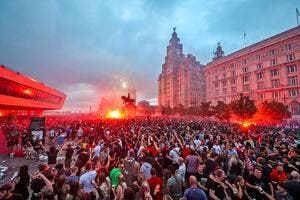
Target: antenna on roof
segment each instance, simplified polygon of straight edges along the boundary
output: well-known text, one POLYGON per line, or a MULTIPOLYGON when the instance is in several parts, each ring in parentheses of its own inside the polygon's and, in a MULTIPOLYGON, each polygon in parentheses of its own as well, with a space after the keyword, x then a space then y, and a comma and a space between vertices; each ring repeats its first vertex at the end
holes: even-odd
POLYGON ((246 35, 245 31, 243 36, 244 40, 244 49, 246 46, 246 35))
POLYGON ((297 22, 297 26, 299 26, 298 18, 300 15, 298 8, 296 8, 296 16, 297 22))

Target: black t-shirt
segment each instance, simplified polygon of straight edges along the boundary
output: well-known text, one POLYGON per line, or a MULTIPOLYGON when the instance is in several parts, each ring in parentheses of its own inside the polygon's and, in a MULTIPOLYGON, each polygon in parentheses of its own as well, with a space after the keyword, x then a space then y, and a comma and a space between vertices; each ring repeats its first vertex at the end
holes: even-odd
POLYGON ((67 148, 66 151, 66 153, 65 157, 66 155, 66 160, 70 160, 72 157, 74 150, 71 148, 67 148))
POLYGON ((220 199, 224 199, 225 195, 223 187, 219 184, 220 183, 215 182, 209 178, 208 179, 206 185, 207 188, 210 189, 214 190, 215 191, 215 195, 220 199))
POLYGON ((56 164, 57 155, 59 151, 57 150, 53 151, 55 152, 50 152, 48 151, 46 152, 48 157, 48 164, 56 164))
POLYGON ((293 198, 296 200, 296 199, 300 199, 300 182, 292 180, 289 180, 285 182, 284 185, 293 198))
POLYGON ((46 185, 44 181, 42 179, 36 178, 32 180, 31 185, 31 189, 32 189, 34 193, 39 193, 44 186, 46 185))
MULTIPOLYGON (((23 200, 23 199, 22 195, 14 193, 10 198, 6 198, 5 200, 23 200)), ((1 198, 0 200, 4 200, 4 198, 1 198)))
MULTIPOLYGON (((258 186, 262 188, 264 191, 269 192, 269 183, 266 178, 262 176, 260 179, 259 179, 252 174, 252 175, 249 176, 247 180, 248 183, 254 186, 258 186)), ((259 199, 264 199, 264 195, 259 192, 258 190, 250 188, 248 188, 248 194, 251 195, 249 196, 258 200, 259 199)))
POLYGON ((204 177, 208 177, 210 173, 211 173, 215 170, 218 165, 217 162, 211 159, 208 159, 205 163, 204 173, 204 177))

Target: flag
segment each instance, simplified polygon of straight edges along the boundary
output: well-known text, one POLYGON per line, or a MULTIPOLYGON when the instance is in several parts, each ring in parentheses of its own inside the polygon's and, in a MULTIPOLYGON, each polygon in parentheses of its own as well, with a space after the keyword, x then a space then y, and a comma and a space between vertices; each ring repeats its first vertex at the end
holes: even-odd
POLYGON ((299 16, 300 16, 300 14, 298 8, 296 8, 296 15, 299 16))
POLYGON ((246 33, 244 33, 244 39, 246 39, 246 33))

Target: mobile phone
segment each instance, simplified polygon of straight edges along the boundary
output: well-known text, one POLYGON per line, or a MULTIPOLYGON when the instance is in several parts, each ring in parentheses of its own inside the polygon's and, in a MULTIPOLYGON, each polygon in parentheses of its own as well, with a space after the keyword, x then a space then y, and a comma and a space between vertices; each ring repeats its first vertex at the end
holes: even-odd
POLYGON ((201 184, 206 184, 207 180, 207 178, 201 178, 200 180, 201 184))

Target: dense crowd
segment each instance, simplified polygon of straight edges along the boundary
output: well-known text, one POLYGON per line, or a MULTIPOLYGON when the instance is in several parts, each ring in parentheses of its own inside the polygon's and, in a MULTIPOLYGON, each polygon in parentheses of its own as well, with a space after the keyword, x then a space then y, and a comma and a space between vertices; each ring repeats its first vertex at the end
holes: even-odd
POLYGON ((70 200, 93 199, 108 200, 112 199, 119 200, 173 200, 185 199, 190 200, 204 200, 208 199, 219 200, 228 199, 257 200, 261 199, 296 200, 300 199, 299 153, 300 147, 299 127, 252 126, 245 128, 239 124, 211 121, 152 118, 140 118, 116 120, 68 119, 63 118, 59 119, 52 118, 47 120, 47 142, 35 141, 26 130, 29 121, 18 122, 22 135, 22 145, 26 153, 26 159, 45 158, 34 174, 29 174, 27 166, 22 166, 11 182, 4 185, 0 188, 0 199, 29 199, 35 200, 46 199, 70 200), (57 145, 56 138, 61 135, 65 136, 64 145, 57 145))

